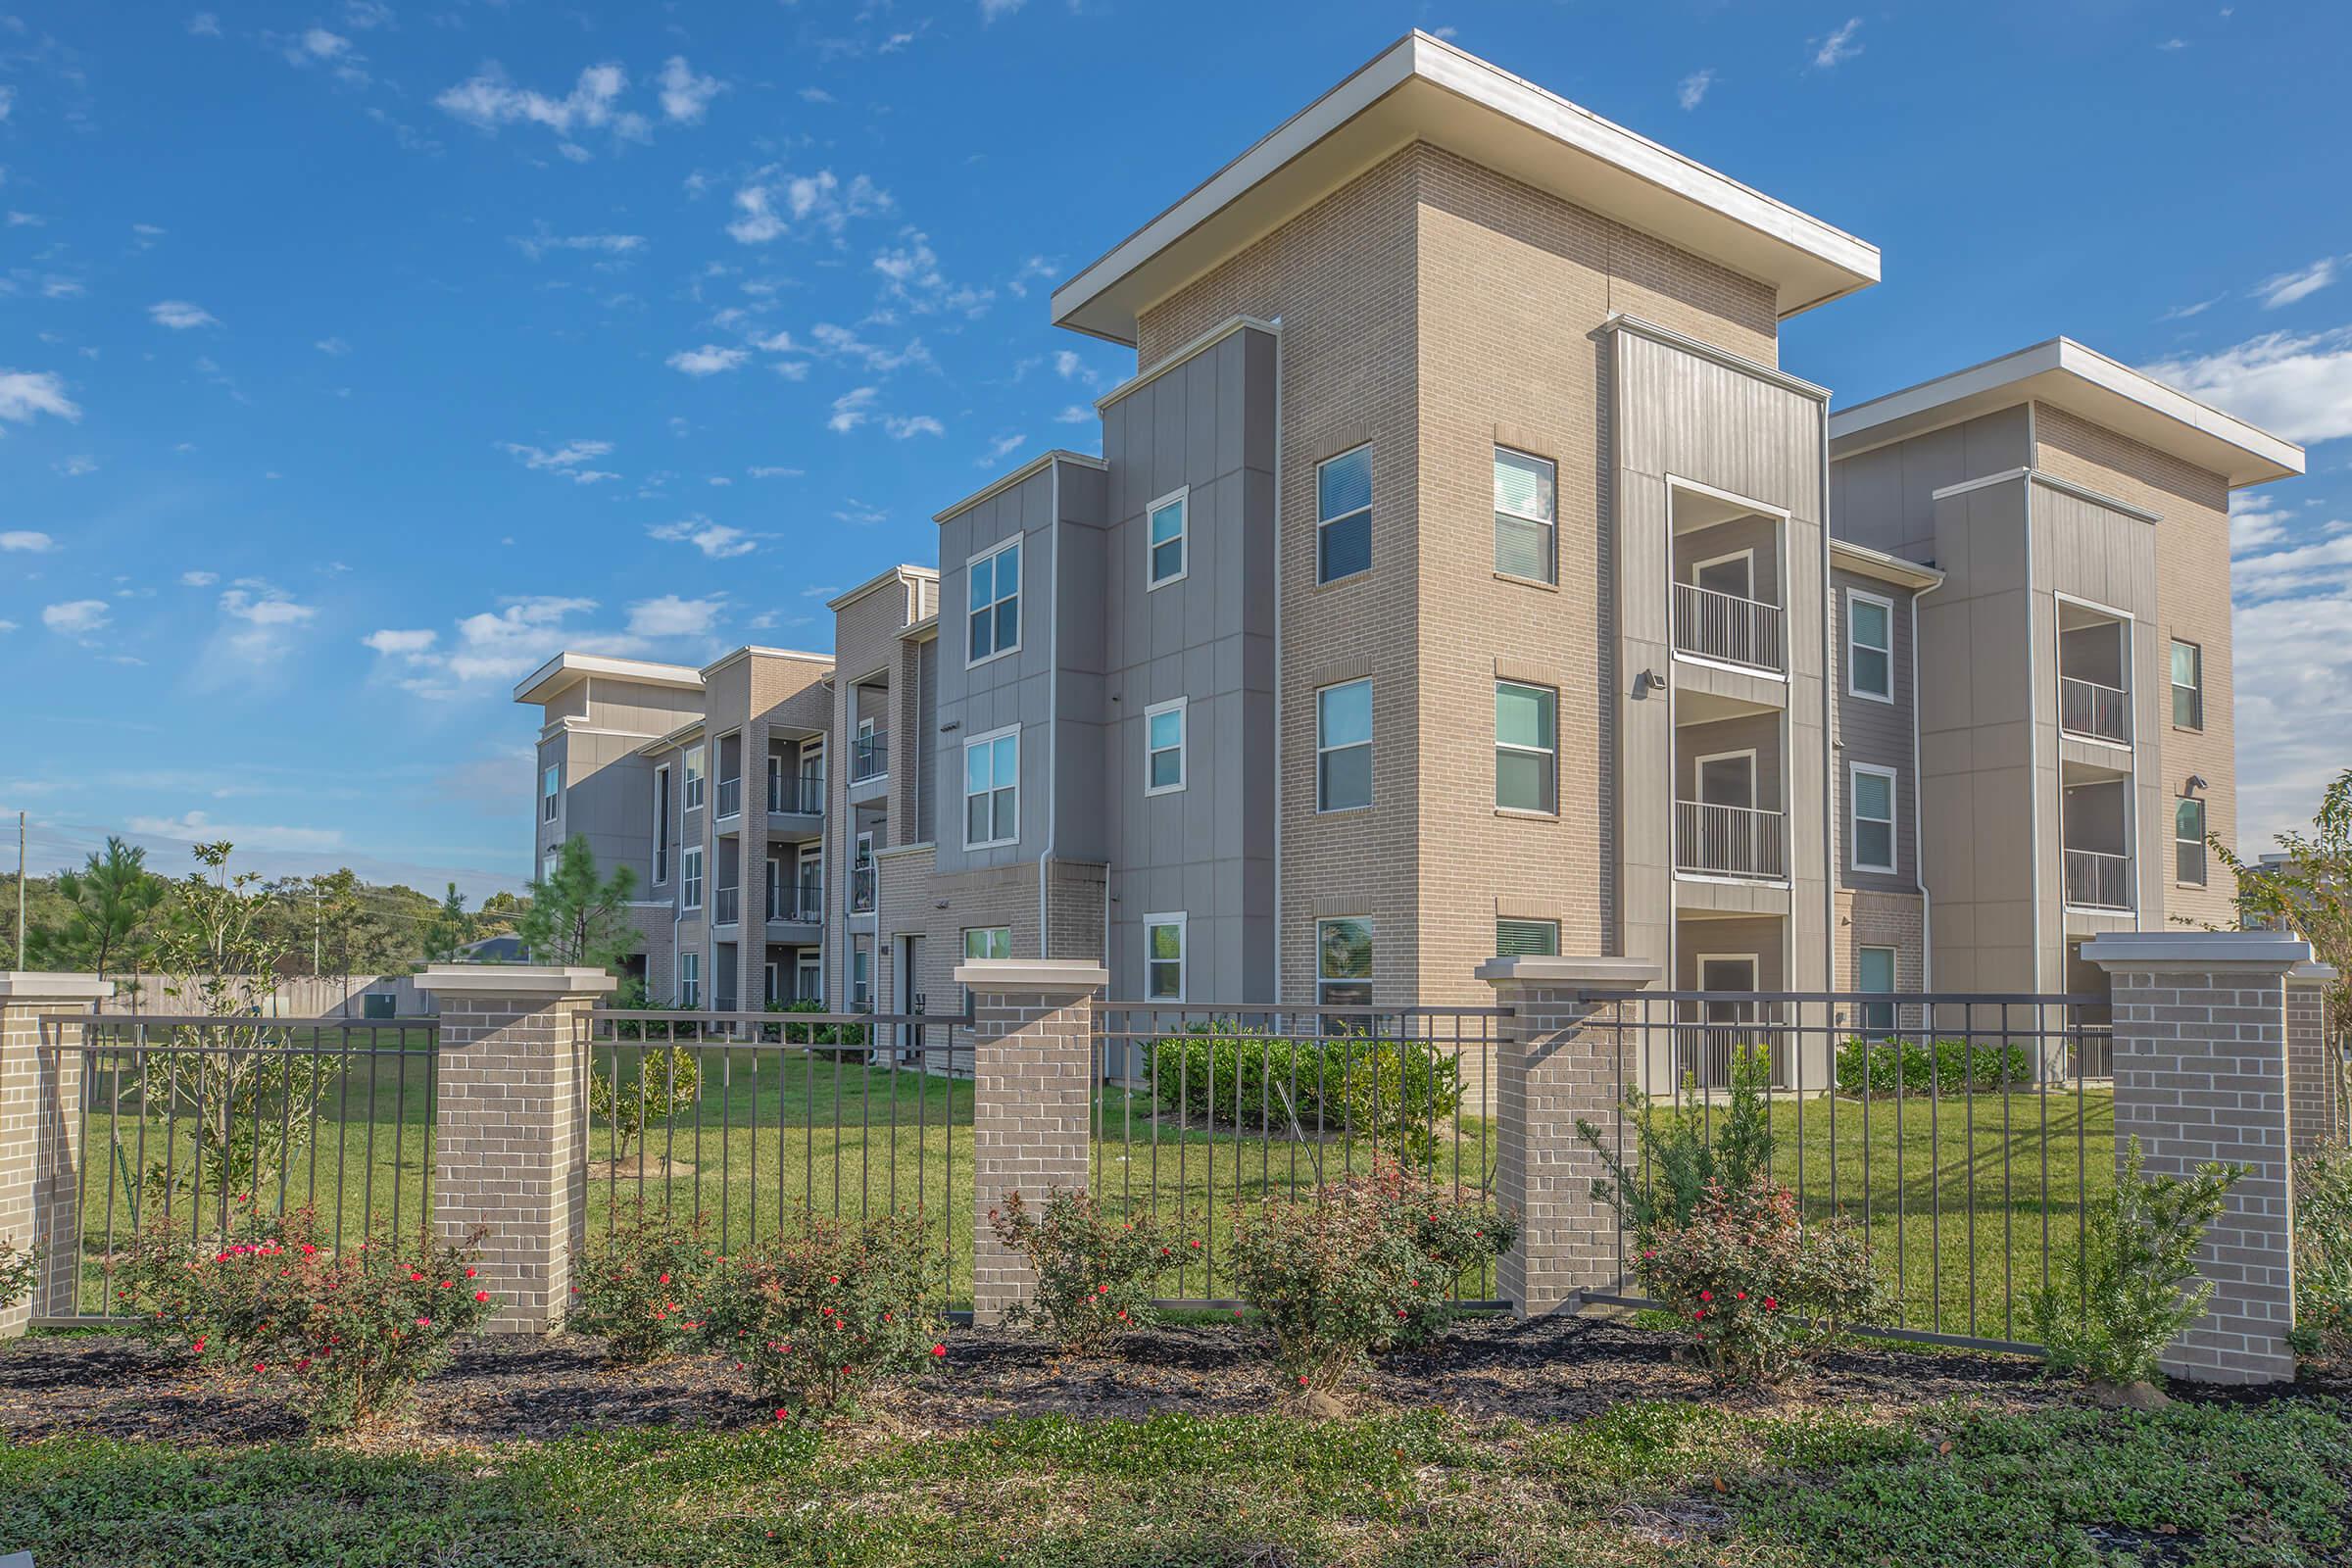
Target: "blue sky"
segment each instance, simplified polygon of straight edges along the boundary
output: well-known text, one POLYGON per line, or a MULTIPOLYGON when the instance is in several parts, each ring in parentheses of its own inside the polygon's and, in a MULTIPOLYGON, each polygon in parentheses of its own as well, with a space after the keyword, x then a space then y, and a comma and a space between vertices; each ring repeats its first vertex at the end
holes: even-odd
POLYGON ((1132 355, 1048 326, 1049 289, 1405 29, 1418 24, 1884 247, 1885 283, 1787 325, 1783 363, 1853 401, 2064 331, 2312 446, 2310 478, 2256 492, 2237 519, 2240 766, 2249 845, 2308 813, 2320 781, 2352 753, 2352 227, 2351 7, 2075 0, 1971 5, 1258 3, 1023 0, 557 5, 534 0, 318 0, 297 5, 59 4, 0 15, 0 809, 31 811, 34 866, 49 868, 124 830, 176 869, 191 839, 229 836, 272 872, 334 866, 480 893, 527 875, 530 715, 507 699, 514 677, 562 646, 699 662, 739 642, 828 647, 827 594, 935 547, 931 513, 1047 445, 1094 446, 1093 394, 1132 370, 1132 355))

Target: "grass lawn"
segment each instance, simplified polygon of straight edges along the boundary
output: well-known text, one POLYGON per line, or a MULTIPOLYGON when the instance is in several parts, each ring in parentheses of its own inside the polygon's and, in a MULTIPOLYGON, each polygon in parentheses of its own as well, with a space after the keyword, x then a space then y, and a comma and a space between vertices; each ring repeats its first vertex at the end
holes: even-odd
POLYGON ((55 1440, 0 1449, 0 1546, 29 1549, 40 1568, 373 1567, 377 1565, 1353 1565, 1429 1568, 1459 1564, 1902 1564, 1905 1568, 2144 1562, 2296 1565, 2344 1561, 2352 1503, 2352 1412, 2332 1401, 2283 1399, 2265 1404, 2181 1406, 2155 1416, 2057 1407, 2023 1415, 1945 1405, 1884 1421, 1857 1410, 1755 1415, 1703 1404, 1632 1403, 1581 1424, 1474 1426, 1433 1410, 1310 1423, 1280 1414, 1091 1423, 1046 1417, 939 1436, 869 1428, 698 1434, 659 1428, 432 1456, 405 1447, 186 1450, 159 1445, 55 1440))

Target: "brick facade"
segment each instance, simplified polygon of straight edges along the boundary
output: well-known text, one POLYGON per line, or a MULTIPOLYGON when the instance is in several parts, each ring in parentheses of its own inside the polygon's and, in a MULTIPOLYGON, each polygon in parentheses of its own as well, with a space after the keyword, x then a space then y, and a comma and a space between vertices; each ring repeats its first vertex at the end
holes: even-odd
POLYGON ((2293 1152, 2299 1157, 2326 1148, 2342 1148, 2352 1141, 2352 1130, 2346 1127, 2342 1060, 2328 1027, 2331 968, 2314 964, 2289 973, 2286 986, 2288 1101, 2293 1152))
MULTIPOLYGON (((81 1058, 77 1052, 43 1053, 40 1020, 44 1014, 81 1013, 112 993, 112 985, 88 976, 0 971, 0 1236, 21 1250, 39 1245, 51 1258, 28 1301, 0 1306, 0 1339, 23 1335, 33 1316, 71 1316, 75 1311, 80 1254, 80 1118, 68 1112, 80 1101, 81 1058)), ((79 1030, 60 1028, 57 1042, 79 1044, 79 1030)))

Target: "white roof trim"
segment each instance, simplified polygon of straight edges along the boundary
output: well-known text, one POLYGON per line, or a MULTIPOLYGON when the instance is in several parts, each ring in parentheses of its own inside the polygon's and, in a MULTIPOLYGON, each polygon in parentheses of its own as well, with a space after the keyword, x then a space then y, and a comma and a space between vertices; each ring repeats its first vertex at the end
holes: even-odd
POLYGON ((1941 569, 1833 536, 1830 542, 1834 567, 1921 592, 1938 586, 1946 575, 1941 569))
POLYGON ((2223 475, 2232 489, 2305 472, 2304 448, 2208 406, 2070 338, 2054 337, 2016 352, 1830 414, 1833 458, 1846 458, 2029 400, 2042 401, 2223 475))
POLYGON ((1112 389, 1095 402, 1094 409, 1100 415, 1110 406, 1217 344, 1236 332, 1248 329, 1260 330, 1279 338, 1282 330, 1279 323, 1245 315, 1235 315, 1177 349, 1152 366, 1112 389))
POLYGON ((934 515, 934 522, 943 523, 957 514, 1035 476, 1056 462, 1066 462, 1101 471, 1107 471, 1107 460, 1063 449, 1053 449, 1029 461, 987 485, 957 501, 934 515))
POLYGON ((1132 345, 1136 314, 1396 148, 1424 139, 1493 165, 1508 175, 1562 191, 1587 206, 1776 286, 1779 313, 1785 317, 1872 284, 1881 277, 1878 248, 1417 29, 1374 58, 1054 291, 1051 310, 1054 323, 1132 345))
POLYGON ((767 658, 816 663, 830 668, 833 662, 832 656, 813 652, 790 650, 757 645, 744 645, 737 648, 703 668, 701 672, 706 679, 738 662, 750 658, 767 658))
POLYGON ((670 689, 699 691, 703 689, 702 672, 689 666, 564 652, 557 655, 514 686, 513 697, 517 703, 541 701, 538 688, 553 681, 555 691, 568 685, 573 677, 604 675, 670 689))
POLYGON ((850 604, 893 581, 908 583, 920 581, 937 581, 937 569, 901 564, 879 573, 827 602, 826 608, 837 612, 850 604))

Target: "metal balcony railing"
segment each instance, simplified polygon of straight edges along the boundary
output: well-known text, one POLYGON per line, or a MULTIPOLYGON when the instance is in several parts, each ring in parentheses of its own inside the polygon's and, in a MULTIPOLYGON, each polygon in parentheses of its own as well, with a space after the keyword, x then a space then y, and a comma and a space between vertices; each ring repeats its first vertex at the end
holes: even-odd
POLYGON ((2072 906, 2129 911, 2132 906, 2130 857, 2069 848, 2064 851, 2065 901, 2072 906))
POLYGON ((712 924, 718 926, 732 926, 739 923, 741 888, 721 886, 715 889, 713 895, 712 924))
POLYGON ((851 875, 851 911, 855 913, 871 912, 875 907, 875 868, 870 865, 853 867, 851 875))
POLYGON ((1676 863, 1678 870, 1711 875, 1778 881, 1786 876, 1783 812, 1688 801, 1676 805, 1676 863))
POLYGON ((778 922, 818 923, 824 919, 821 887, 812 881, 796 886, 776 885, 768 889, 766 920, 778 922))
POLYGON ((886 774, 888 769, 887 732, 878 730, 858 737, 853 745, 852 782, 860 782, 886 774))
POLYGON ((1785 669, 1783 648, 1783 612, 1777 606, 1690 584, 1674 583, 1674 642, 1678 651, 1740 665, 1779 672, 1785 669))
POLYGON ((821 814, 824 808, 824 782, 821 775, 806 774, 797 776, 771 776, 768 781, 767 810, 771 814, 821 814))
POLYGON ((2121 689, 2086 680, 2062 676, 2059 685, 2061 729, 2067 733, 2123 744, 2131 743, 2131 717, 2129 693, 2121 689))
POLYGON ((742 808, 742 781, 740 777, 718 779, 716 787, 716 817, 721 820, 738 816, 742 808))

